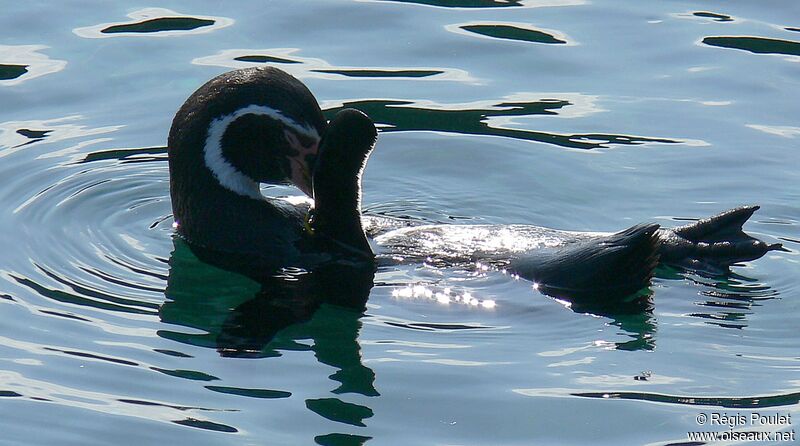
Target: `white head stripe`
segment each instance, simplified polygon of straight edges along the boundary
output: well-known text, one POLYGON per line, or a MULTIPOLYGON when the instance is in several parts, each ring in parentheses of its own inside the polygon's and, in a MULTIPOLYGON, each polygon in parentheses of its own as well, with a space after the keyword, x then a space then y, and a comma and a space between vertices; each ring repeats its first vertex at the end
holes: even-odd
POLYGON ((279 121, 292 130, 317 142, 321 138, 314 127, 299 124, 279 111, 266 106, 256 105, 249 105, 230 114, 222 116, 211 121, 204 149, 204 160, 206 165, 222 186, 240 195, 256 199, 263 199, 258 183, 254 180, 238 170, 224 157, 222 149, 222 139, 229 125, 242 116, 249 114, 266 116, 279 121))

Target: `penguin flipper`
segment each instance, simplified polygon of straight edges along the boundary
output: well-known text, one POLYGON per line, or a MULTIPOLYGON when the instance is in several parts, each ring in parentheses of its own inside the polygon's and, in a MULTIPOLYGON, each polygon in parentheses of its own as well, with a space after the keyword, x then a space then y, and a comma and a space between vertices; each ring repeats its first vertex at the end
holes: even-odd
POLYGON ((635 294, 648 286, 659 260, 659 239, 655 236, 660 227, 658 224, 644 223, 614 234, 578 241, 553 250, 538 250, 524 255, 512 261, 509 266, 510 270, 521 277, 534 281, 538 289, 546 294, 571 300, 601 299, 622 300, 635 294))
POLYGON ((657 235, 661 242, 659 251, 662 263, 698 270, 718 273, 726 271, 733 263, 755 260, 774 250, 786 250, 780 243, 768 244, 744 232, 743 225, 760 206, 742 206, 684 226, 669 229, 663 228, 658 231, 657 235))

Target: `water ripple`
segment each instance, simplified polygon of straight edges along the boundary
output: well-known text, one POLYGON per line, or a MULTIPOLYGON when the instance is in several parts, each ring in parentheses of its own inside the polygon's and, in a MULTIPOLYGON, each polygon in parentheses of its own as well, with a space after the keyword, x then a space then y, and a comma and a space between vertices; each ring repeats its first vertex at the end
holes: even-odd
MULTIPOLYGON (((25 122, 8 122, 0 125, 1 156, 9 156, 25 147, 25 153, 13 154, 15 158, 27 157, 28 161, 17 164, 17 168, 29 171, 30 175, 14 175, 2 198, 14 211, 6 216, 9 227, 17 227, 24 241, 19 248, 29 253, 16 259, 29 258, 28 263, 7 264, 7 276, 19 285, 54 302, 132 314, 156 314, 163 297, 166 280, 166 259, 170 246, 171 223, 166 164, 145 164, 132 171, 126 164, 132 160, 123 156, 89 165, 81 164, 85 155, 78 155, 75 160, 68 150, 44 152, 36 146, 49 144, 56 141, 113 131, 114 127, 93 129, 60 120, 25 122), (53 164, 50 157, 66 162, 53 164), (35 129, 27 132, 18 132, 19 128, 35 129), (21 144, 17 138, 31 139, 21 144)), ((49 315, 87 319, 85 315, 76 316, 49 307, 49 315)))
POLYGON ((106 413, 110 413, 138 418, 182 424, 203 429, 220 430, 226 432, 237 432, 235 428, 200 418, 186 418, 185 412, 215 412, 220 410, 153 401, 146 401, 99 392, 82 390, 65 386, 50 382, 44 382, 28 378, 16 372, 4 371, 0 373, 0 397, 26 398, 30 400, 52 403, 106 413), (149 411, 143 411, 136 406, 148 405, 149 411), (3 387, 17 389, 13 391, 2 389, 3 387), (195 420, 188 424, 186 420, 195 420))

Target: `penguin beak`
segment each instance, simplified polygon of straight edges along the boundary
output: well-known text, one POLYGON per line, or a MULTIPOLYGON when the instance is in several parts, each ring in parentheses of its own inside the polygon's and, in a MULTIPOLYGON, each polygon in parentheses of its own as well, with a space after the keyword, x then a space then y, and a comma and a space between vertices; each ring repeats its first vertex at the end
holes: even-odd
POLYGON ((290 179, 292 183, 311 198, 313 193, 312 184, 312 171, 313 167, 319 147, 318 141, 312 143, 307 146, 303 145, 291 132, 286 131, 287 140, 295 154, 288 157, 290 164, 290 179))
POLYGON ((304 161, 299 159, 299 157, 290 157, 291 173, 291 182, 303 192, 311 198, 313 195, 311 169, 304 161))

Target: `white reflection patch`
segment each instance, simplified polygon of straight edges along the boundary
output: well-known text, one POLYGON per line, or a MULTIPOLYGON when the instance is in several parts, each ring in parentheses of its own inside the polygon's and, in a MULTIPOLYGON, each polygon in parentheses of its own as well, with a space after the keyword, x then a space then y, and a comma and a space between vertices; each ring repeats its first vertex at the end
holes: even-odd
POLYGON ((461 294, 454 292, 448 287, 438 291, 432 287, 420 284, 416 284, 394 289, 392 292, 392 296, 397 299, 412 300, 422 300, 433 301, 443 305, 458 304, 473 307, 479 307, 487 309, 494 309, 497 305, 493 299, 481 299, 474 296, 469 291, 465 291, 461 294))
POLYGON ((26 72, 18 77, 11 79, 0 80, 0 86, 5 85, 15 85, 37 77, 61 71, 67 65, 67 61, 52 59, 38 51, 49 48, 44 45, 0 45, 0 52, 3 56, 2 61, 3 64, 16 64, 24 66, 26 72))
POLYGON ((800 127, 786 126, 774 126, 753 124, 749 124, 745 126, 768 134, 789 138, 794 138, 800 135, 800 127))

